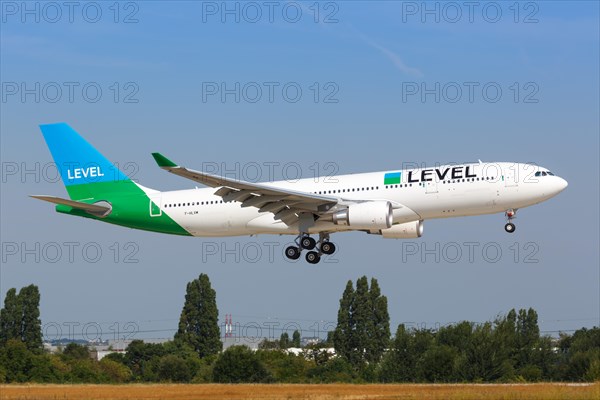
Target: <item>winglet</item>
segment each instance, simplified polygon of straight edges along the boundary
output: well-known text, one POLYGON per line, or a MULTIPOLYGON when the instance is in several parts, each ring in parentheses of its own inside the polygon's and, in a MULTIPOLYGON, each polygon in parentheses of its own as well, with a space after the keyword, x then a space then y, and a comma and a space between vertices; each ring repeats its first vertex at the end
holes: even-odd
POLYGON ((152 155, 157 163, 159 167, 164 168, 176 167, 179 166, 161 154, 159 153, 152 153, 152 155))

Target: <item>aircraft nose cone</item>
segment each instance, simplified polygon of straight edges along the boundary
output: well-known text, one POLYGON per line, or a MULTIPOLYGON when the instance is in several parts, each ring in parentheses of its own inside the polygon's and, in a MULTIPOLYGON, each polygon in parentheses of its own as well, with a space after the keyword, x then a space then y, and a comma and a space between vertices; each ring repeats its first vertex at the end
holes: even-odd
POLYGON ((568 186, 568 182, 564 179, 559 177, 558 180, 558 182, 559 192, 564 190, 568 186))
POLYGON ((564 179, 559 177, 555 177, 554 181, 551 186, 551 191, 553 194, 551 195, 555 195, 561 192, 568 186, 568 182, 564 179))

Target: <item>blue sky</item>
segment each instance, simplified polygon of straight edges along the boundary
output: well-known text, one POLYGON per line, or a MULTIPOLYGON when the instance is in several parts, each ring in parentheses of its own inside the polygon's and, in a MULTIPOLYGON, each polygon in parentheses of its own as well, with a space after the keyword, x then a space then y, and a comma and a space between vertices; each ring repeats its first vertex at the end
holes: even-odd
POLYGON ((600 323, 599 227, 599 7, 597 2, 567 2, 477 3, 470 22, 464 3, 427 3, 440 14, 427 14, 422 2, 287 2, 276 5, 272 22, 262 1, 257 22, 247 3, 226 3, 240 14, 223 14, 222 2, 120 2, 117 16, 111 2, 100 2, 98 22, 88 3, 78 3, 71 22, 65 8, 55 24, 53 11, 38 3, 38 15, 24 13, 20 2, 3 2, 0 44, 2 189, 1 204, 3 254, 0 291, 35 283, 42 289, 42 322, 61 325, 65 337, 69 324, 99 323, 106 337, 131 320, 139 327, 138 337, 170 337, 176 325, 187 282, 205 271, 217 290, 219 310, 241 324, 298 323, 305 331, 335 320, 339 298, 348 279, 376 276, 389 300, 392 323, 419 322, 431 326, 461 320, 485 321, 514 307, 536 307, 543 331, 569 330, 600 323), (279 251, 272 260, 266 253, 271 243, 280 250, 288 239, 276 237, 214 239, 180 238, 126 229, 56 214, 49 205, 27 198, 28 194, 65 195, 62 183, 54 181, 49 164, 52 160, 38 129, 39 123, 67 121, 111 160, 127 168, 142 185, 162 190, 191 188, 194 184, 158 170, 149 154, 155 150, 191 167, 248 165, 256 161, 265 177, 271 164, 279 177, 288 163, 299 165, 305 178, 332 165, 340 173, 397 169, 407 163, 428 164, 481 160, 533 162, 549 168, 569 181, 568 190, 544 204, 519 211, 516 234, 507 236, 502 215, 425 222, 424 238, 402 242, 356 233, 336 235, 340 250, 334 262, 312 266, 284 261, 279 251), (502 249, 498 262, 491 262, 477 249, 472 263, 465 253, 454 263, 444 256, 437 262, 427 249, 439 254, 455 245, 466 252, 468 243, 502 249), (234 87, 240 83, 240 97, 206 94, 207 87, 234 87), (283 86, 303 90, 296 103, 285 99, 283 86), (102 249, 97 262, 86 260, 79 248, 102 249), (408 88, 436 90, 440 97, 407 93, 408 88), (243 251, 263 250, 256 264, 243 251), (66 243, 77 243, 72 262, 68 259, 66 243), (483 87, 502 90, 500 96, 483 92, 483 87), (240 261, 225 251, 239 247, 240 261), (64 254, 50 263, 56 245, 64 254), (123 262, 131 250, 138 263, 123 262), (274 89, 272 102, 267 98, 269 81, 274 89), (34 90, 22 99, 22 87, 34 90), (262 95, 256 100, 255 86, 262 88, 262 95), (92 103, 97 87, 103 93, 92 103), (206 255, 216 245, 218 255, 206 255), (70 102, 68 85, 75 88, 70 102), (470 102, 468 85, 475 88, 470 102))

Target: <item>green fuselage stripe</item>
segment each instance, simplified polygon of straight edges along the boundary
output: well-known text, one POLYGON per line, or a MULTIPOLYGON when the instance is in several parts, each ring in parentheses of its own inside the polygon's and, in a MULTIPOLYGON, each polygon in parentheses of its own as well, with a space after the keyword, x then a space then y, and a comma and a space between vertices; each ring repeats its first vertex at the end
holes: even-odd
POLYGON ((112 207, 111 213, 105 217, 99 217, 88 213, 82 210, 77 210, 67 206, 59 205, 55 208, 58 212, 95 219, 114 224, 132 228, 164 233, 191 236, 191 234, 178 224, 164 212, 160 212, 158 205, 150 203, 150 199, 142 189, 130 180, 90 183, 66 186, 68 192, 71 199, 88 203, 103 201, 110 203, 112 207), (156 216, 151 216, 150 212, 151 208, 156 216))

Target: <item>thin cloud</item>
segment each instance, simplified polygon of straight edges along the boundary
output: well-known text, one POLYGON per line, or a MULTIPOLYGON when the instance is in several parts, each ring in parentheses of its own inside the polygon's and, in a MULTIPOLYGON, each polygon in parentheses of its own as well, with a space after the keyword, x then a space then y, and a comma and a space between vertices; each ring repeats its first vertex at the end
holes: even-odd
POLYGON ((361 39, 367 44, 371 47, 376 49, 382 53, 385 57, 389 59, 398 70, 408 75, 416 77, 422 77, 425 75, 417 68, 408 66, 402 59, 398 54, 374 42, 368 38, 361 34, 361 39))

